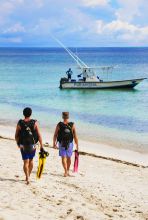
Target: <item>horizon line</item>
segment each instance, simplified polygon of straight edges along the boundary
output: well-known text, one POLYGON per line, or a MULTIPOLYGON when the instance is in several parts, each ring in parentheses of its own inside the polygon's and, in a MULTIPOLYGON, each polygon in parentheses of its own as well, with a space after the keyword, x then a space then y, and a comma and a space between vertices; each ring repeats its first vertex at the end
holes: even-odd
MULTIPOLYGON (((69 48, 148 48, 148 46, 66 46, 69 48)), ((35 46, 31 45, 33 46, 0 46, 0 48, 58 48, 65 49, 59 46, 35 46)))

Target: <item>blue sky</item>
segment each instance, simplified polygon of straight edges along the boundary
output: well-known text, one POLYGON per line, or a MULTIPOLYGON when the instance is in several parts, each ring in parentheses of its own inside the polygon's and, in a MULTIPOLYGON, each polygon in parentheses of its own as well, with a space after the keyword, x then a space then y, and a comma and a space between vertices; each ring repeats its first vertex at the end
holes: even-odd
POLYGON ((51 38, 51 34, 54 35, 63 42, 66 46, 97 46, 95 47, 104 46, 148 46, 148 0, 30 0, 0 0, 0 46, 45 46, 50 47, 58 46, 56 42, 51 38))

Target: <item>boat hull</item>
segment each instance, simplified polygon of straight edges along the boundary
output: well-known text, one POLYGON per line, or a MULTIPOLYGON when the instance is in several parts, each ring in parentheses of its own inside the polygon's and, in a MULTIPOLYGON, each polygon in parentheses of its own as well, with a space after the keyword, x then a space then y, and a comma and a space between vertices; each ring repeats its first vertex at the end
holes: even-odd
POLYGON ((139 79, 124 80, 120 81, 112 81, 96 82, 98 81, 94 82, 81 82, 83 81, 79 82, 80 81, 72 82, 64 82, 60 83, 60 88, 63 89, 108 89, 125 88, 133 88, 137 85, 146 78, 141 78, 139 79))

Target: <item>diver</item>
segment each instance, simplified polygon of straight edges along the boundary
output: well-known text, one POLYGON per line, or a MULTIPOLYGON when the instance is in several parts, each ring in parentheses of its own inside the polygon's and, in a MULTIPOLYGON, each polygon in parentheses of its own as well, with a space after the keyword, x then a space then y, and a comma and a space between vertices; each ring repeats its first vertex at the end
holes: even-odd
POLYGON ((74 139, 76 149, 78 153, 79 148, 78 145, 78 138, 76 132, 75 124, 74 123, 69 121, 69 112, 62 112, 62 114, 63 122, 59 122, 56 127, 53 139, 53 146, 55 149, 59 149, 59 156, 60 156, 62 160, 62 164, 64 169, 64 177, 70 176, 69 171, 70 171, 71 159, 73 153, 73 149, 74 145, 73 141, 74 139), (58 143, 58 147, 57 145, 58 143))
POLYGON ((37 144, 38 140, 40 144, 40 151, 43 151, 42 137, 39 130, 39 126, 37 120, 31 119, 32 111, 32 109, 28 107, 23 110, 24 119, 19 120, 17 124, 15 136, 15 139, 19 149, 20 149, 22 157, 22 159, 24 162, 23 168, 26 178, 26 183, 28 186, 29 182, 30 176, 32 172, 33 166, 33 160, 35 156, 37 144))

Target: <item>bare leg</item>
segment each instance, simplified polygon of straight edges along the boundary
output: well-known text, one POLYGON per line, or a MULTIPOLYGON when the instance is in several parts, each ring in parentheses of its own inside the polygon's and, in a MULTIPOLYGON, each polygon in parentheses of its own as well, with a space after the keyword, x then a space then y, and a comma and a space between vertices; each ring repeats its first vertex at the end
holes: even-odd
POLYGON ((24 167, 23 165, 24 172, 26 176, 26 183, 29 184, 29 160, 24 160, 24 167))
POLYGON ((67 157, 67 172, 69 176, 69 171, 71 163, 71 158, 69 157, 67 157))
POLYGON ((29 177, 31 173, 33 168, 33 159, 30 159, 29 162, 29 177))
POLYGON ((64 177, 68 176, 67 175, 67 158, 66 157, 62 157, 62 163, 65 173, 64 172, 64 177))

